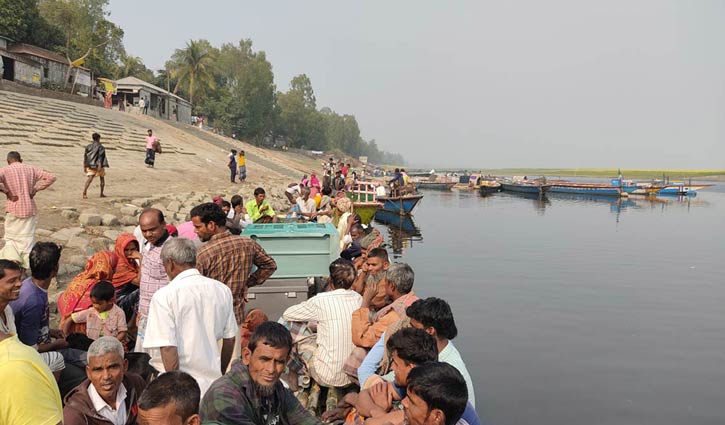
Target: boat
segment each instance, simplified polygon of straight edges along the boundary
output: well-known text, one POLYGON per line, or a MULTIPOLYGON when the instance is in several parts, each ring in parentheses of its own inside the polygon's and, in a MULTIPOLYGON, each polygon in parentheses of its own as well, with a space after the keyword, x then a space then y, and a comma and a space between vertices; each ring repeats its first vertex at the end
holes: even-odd
POLYGON ((353 211, 359 215, 360 215, 362 223, 366 225, 370 223, 375 216, 377 211, 381 209, 383 205, 377 198, 377 193, 376 191, 378 183, 362 181, 354 184, 347 189, 346 195, 353 203, 353 211))
POLYGON ((388 231, 387 240, 394 256, 402 255, 405 249, 411 247, 415 242, 419 242, 423 240, 421 229, 416 224, 411 215, 401 215, 391 211, 380 210, 376 215, 375 222, 386 225, 388 231))
POLYGON ((378 196, 377 200, 383 203, 382 210, 402 214, 412 214, 420 201, 424 195, 415 193, 416 194, 409 194, 393 196, 378 196))
POLYGON ((408 233, 419 235, 421 233, 410 215, 402 215, 389 211, 381 210, 376 213, 375 220, 376 222, 395 227, 396 228, 408 233))
POLYGON ((499 192, 501 191, 502 187, 501 183, 494 181, 481 181, 481 182, 478 188, 480 196, 484 196, 499 192))
POLYGON ((697 194, 697 191, 713 185, 709 184, 698 184, 694 185, 690 183, 686 184, 678 181, 672 182, 668 182, 664 180, 654 180, 651 182, 640 182, 636 183, 637 189, 631 194, 640 195, 657 196, 661 195, 682 196, 693 196, 697 194))
MULTIPOLYGON (((549 193, 562 193, 578 195, 598 196, 619 197, 623 195, 626 196, 627 192, 622 189, 624 188, 609 185, 586 183, 560 182, 553 182, 551 186, 548 190, 549 193)), ((631 191, 635 191, 636 187, 633 187, 631 191)))
POLYGON ((696 195, 698 190, 711 186, 707 184, 695 185, 687 184, 683 182, 670 182, 670 183, 661 188, 657 193, 657 195, 664 195, 687 196, 692 196, 696 195))
POLYGON ((546 183, 545 180, 527 180, 516 178, 510 180, 500 181, 501 189, 505 191, 521 193, 543 195, 550 189, 551 185, 546 183))
POLYGON ((416 190, 434 190, 447 191, 452 189, 458 182, 449 182, 427 181, 416 181, 415 186, 416 190))

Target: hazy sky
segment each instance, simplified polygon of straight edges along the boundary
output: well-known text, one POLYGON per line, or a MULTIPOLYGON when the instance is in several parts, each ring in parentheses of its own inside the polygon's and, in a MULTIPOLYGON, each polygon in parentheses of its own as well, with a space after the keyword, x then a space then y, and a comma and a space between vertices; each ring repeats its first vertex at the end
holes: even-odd
POLYGON ((501 1, 271 1, 111 0, 111 19, 125 30, 125 46, 130 53, 141 57, 149 68, 160 69, 171 54, 188 40, 204 38, 216 45, 249 37, 257 50, 264 50, 273 66, 278 89, 287 90, 292 77, 303 72, 310 77, 320 107, 328 106, 338 112, 355 114, 365 139, 375 139, 382 149, 402 153, 411 164, 492 168, 511 167, 587 167, 725 169, 725 2, 717 0, 501 1))

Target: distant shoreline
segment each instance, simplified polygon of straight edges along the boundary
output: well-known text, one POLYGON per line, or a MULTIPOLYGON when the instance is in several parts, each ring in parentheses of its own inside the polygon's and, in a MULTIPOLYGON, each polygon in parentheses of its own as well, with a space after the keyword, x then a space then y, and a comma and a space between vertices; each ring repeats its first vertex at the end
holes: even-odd
MULTIPOLYGON (((468 169, 471 173, 476 173, 480 172, 485 175, 517 175, 536 176, 577 177, 605 178, 616 177, 620 170, 614 169, 556 169, 534 168, 504 168, 502 169, 486 169, 476 170, 468 169)), ((626 179, 660 179, 664 176, 672 180, 687 178, 712 181, 725 181, 725 170, 632 170, 622 169, 621 174, 626 179)), ((443 169, 440 170, 436 169, 438 173, 447 171, 443 169)))

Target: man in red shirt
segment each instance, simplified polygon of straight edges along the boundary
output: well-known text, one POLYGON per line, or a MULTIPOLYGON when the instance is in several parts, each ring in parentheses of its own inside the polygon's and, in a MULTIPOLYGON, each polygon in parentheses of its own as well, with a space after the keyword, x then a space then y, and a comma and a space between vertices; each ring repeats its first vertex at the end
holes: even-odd
POLYGON ((29 268, 29 254, 35 242, 35 234, 38 210, 34 198, 37 192, 45 189, 54 183, 56 179, 54 175, 35 167, 23 164, 20 154, 14 150, 7 154, 8 167, 0 169, 0 191, 6 195, 7 199, 6 205, 5 232, 4 236, 5 246, 0 252, 0 258, 12 259, 20 262, 25 268, 29 268))

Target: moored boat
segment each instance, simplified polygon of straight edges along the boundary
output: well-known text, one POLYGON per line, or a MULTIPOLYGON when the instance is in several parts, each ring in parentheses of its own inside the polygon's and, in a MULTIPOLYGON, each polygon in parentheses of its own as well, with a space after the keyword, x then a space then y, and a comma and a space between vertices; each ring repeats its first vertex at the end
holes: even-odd
POLYGON ((346 191, 346 195, 353 203, 353 211, 359 215, 360 215, 362 223, 368 225, 373 219, 377 211, 381 209, 383 205, 377 198, 376 188, 377 184, 373 182, 359 182, 350 186, 346 191))
POLYGON ((698 190, 711 186, 712 185, 707 184, 695 185, 687 184, 683 182, 670 182, 670 183, 661 188, 657 193, 657 195, 666 195, 689 196, 696 195, 698 190))
MULTIPOLYGON (((608 185, 584 183, 562 182, 552 182, 551 186, 548 190, 549 193, 560 193, 584 195, 618 197, 628 193, 622 189, 624 188, 608 185)), ((631 191, 634 191, 634 186, 631 191)))
POLYGON ((389 196, 378 196, 377 200, 383 203, 382 209, 386 211, 395 212, 399 214, 412 214, 423 196, 422 194, 405 194, 407 195, 389 196))
POLYGON ((517 179, 500 182, 502 191, 506 191, 530 194, 535 194, 542 195, 548 191, 551 185, 543 182, 544 181, 522 180, 517 179))
POLYGON ((458 182, 442 182, 432 181, 434 182, 428 181, 419 181, 415 183, 416 190, 434 190, 447 191, 452 189, 458 182))
POLYGON ((502 184, 496 181, 481 181, 478 189, 480 195, 484 196, 495 193, 502 191, 502 184))

